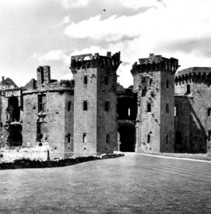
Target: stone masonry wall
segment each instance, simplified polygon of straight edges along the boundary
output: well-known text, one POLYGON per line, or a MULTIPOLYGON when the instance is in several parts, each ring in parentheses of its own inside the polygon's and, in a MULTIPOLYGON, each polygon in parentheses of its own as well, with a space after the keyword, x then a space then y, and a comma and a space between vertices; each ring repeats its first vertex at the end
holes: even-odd
POLYGON ((31 94, 27 94, 23 95, 23 101, 24 105, 23 110, 24 110, 23 117, 23 129, 22 133, 23 137, 23 146, 32 147, 36 146, 37 134, 37 123, 38 105, 38 101, 37 94, 35 93, 31 94))
MULTIPOLYGON (((211 68, 201 68, 195 67, 197 68, 191 68, 180 71, 176 74, 175 79, 176 83, 175 88, 175 94, 181 97, 183 96, 187 103, 187 105, 179 105, 179 103, 182 98, 176 98, 177 106, 179 110, 178 114, 181 114, 181 111, 186 112, 189 116, 189 129, 190 131, 188 136, 189 142, 184 139, 182 139, 184 145, 184 141, 188 142, 186 146, 189 152, 194 153, 202 153, 211 151, 211 115, 209 112, 211 108, 211 102, 210 98, 211 90, 210 86, 211 84, 211 68)), ((177 125, 183 123, 180 121, 185 119, 179 115, 178 116, 176 127, 180 127, 177 125)), ((181 130, 174 130, 177 131, 181 131, 181 136, 187 135, 183 126, 181 130)))
POLYGON ((102 68, 98 69, 98 82, 97 97, 98 107, 97 112, 98 110, 97 125, 97 142, 98 146, 97 151, 101 153, 113 152, 116 147, 117 149, 117 121, 116 110, 117 112, 116 105, 117 107, 116 82, 117 77, 116 74, 116 70, 110 69, 105 69, 102 68), (107 102, 109 102, 108 111, 105 110, 106 101, 107 102), (107 77, 107 84, 105 84, 105 80, 107 77))
MULTIPOLYGON (((161 103, 160 97, 160 93, 161 77, 160 72, 153 72, 149 73, 142 73, 136 74, 135 78, 140 79, 140 83, 138 94, 138 107, 136 129, 136 152, 147 151, 154 151, 159 152, 160 150, 160 110, 161 103), (147 106, 149 103, 151 106, 151 111, 148 113, 147 106)), ((138 89, 135 88, 133 89, 137 91, 138 89)))
POLYGON ((97 152, 97 120, 97 68, 82 69, 82 68, 76 71, 78 72, 74 76, 75 85, 74 90, 74 136, 73 134, 74 140, 74 153, 77 155, 92 154, 97 152), (87 101, 87 109, 85 112, 83 109, 83 102, 87 101), (87 84, 84 84, 84 76, 87 76, 87 84))
POLYGON ((160 150, 160 152, 169 152, 173 153, 174 151, 174 98, 174 74, 173 76, 171 72, 165 71, 167 72, 161 72, 161 98, 160 96, 161 102, 161 125, 160 123, 161 131, 160 150))

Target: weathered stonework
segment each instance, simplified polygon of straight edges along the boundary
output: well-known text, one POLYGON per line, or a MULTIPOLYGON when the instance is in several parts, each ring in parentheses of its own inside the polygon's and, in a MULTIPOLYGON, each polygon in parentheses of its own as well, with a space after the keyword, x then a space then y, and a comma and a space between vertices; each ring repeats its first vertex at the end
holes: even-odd
POLYGON ((203 67, 193 67, 177 72, 175 76, 175 106, 177 113, 175 116, 175 141, 176 151, 180 152, 203 153, 207 152, 210 153, 211 149, 211 109, 211 103, 210 99, 211 91, 210 84, 211 86, 211 68, 203 67))
POLYGON ((135 93, 133 93, 133 88, 132 86, 126 89, 125 89, 120 85, 118 83, 117 88, 117 112, 118 132, 118 150, 123 151, 128 151, 133 152, 135 151, 136 137, 136 127, 135 129, 137 110, 137 97, 135 93))
POLYGON ((117 78, 116 71, 120 63, 120 53, 117 53, 111 56, 111 52, 108 52, 107 56, 101 56, 98 54, 93 55, 91 54, 75 56, 72 56, 71 61, 71 70, 73 74, 75 86, 74 89, 74 139, 74 152, 80 155, 98 153, 106 153, 113 152, 115 147, 117 147, 117 132, 116 109, 117 102, 116 91, 116 82, 117 78))
POLYGON ((134 78, 134 92, 137 93, 138 101, 138 110, 136 122, 136 152, 173 152, 174 150, 174 74, 178 67, 178 60, 173 58, 168 59, 158 55, 156 56, 151 53, 149 58, 140 59, 139 62, 134 64, 131 72, 134 78))

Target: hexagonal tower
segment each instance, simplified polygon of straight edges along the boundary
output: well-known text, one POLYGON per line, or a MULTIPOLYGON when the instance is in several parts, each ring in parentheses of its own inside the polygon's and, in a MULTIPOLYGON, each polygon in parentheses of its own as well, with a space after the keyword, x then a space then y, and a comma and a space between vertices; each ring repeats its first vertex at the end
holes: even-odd
POLYGON ((112 153, 117 146, 117 126, 116 111, 117 99, 116 92, 117 78, 116 71, 120 63, 120 52, 113 55, 108 51, 107 56, 101 56, 98 54, 93 55, 89 54, 74 56, 71 57, 71 70, 73 74, 75 84, 74 89, 74 153, 77 155, 88 155, 98 153, 112 153))
POLYGON ((136 126, 136 152, 142 152, 140 151, 151 152, 174 152, 174 75, 178 67, 178 60, 173 58, 168 59, 163 57, 159 55, 150 54, 149 58, 145 58, 139 59, 139 63, 135 63, 131 71, 134 79, 134 92, 137 93, 138 99, 136 126))

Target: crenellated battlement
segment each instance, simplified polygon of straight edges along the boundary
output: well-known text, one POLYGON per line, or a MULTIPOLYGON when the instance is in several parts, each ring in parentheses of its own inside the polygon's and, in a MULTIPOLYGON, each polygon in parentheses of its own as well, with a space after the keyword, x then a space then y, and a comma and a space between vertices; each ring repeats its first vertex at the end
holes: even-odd
POLYGON ((209 67, 193 67, 191 68, 185 69, 177 72, 175 75, 175 83, 177 86, 178 82, 180 84, 191 82, 200 82, 211 83, 211 68, 209 67))
POLYGON ((178 62, 178 60, 174 58, 170 58, 170 59, 162 57, 161 55, 157 55, 151 54, 150 53, 149 58, 143 58, 139 59, 139 62, 135 62, 132 67, 131 73, 134 75, 137 73, 149 72, 156 71, 169 71, 173 73, 174 74, 178 68, 179 67, 178 62))
POLYGON ((86 54, 73 56, 71 58, 71 63, 70 68, 74 74, 77 70, 78 70, 82 68, 84 69, 93 68, 98 68, 96 67, 105 68, 110 68, 116 70, 120 64, 121 63, 120 58, 120 52, 114 53, 116 54, 111 55, 111 52, 107 52, 107 56, 100 56, 99 53, 95 53, 94 55, 90 54, 86 54))

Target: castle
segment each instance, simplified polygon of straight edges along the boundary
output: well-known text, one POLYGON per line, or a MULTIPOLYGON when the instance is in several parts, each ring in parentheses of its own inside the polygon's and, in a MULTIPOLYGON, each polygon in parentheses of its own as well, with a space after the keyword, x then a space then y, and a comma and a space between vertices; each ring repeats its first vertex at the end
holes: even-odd
POLYGON ((150 54, 149 58, 142 58, 132 66, 131 72, 134 80, 134 85, 125 90, 117 81, 117 76, 116 72, 120 63, 120 52, 112 55, 109 51, 106 56, 87 54, 71 57, 70 68, 73 75, 73 80, 63 80, 59 81, 51 79, 50 66, 40 66, 37 70, 37 80, 32 79, 23 87, 18 87, 10 78, 2 79, 0 86, 1 91, 0 104, 0 131, 1 147, 7 145, 11 147, 20 146, 30 148, 37 146, 49 145, 51 153, 54 153, 54 157, 69 157, 73 155, 83 155, 101 153, 110 153, 114 151, 157 152, 168 152, 209 153, 211 149, 211 102, 209 98, 211 91, 210 87, 211 81, 211 68, 190 68, 178 71, 178 60, 173 58, 168 59, 159 55, 150 54))

